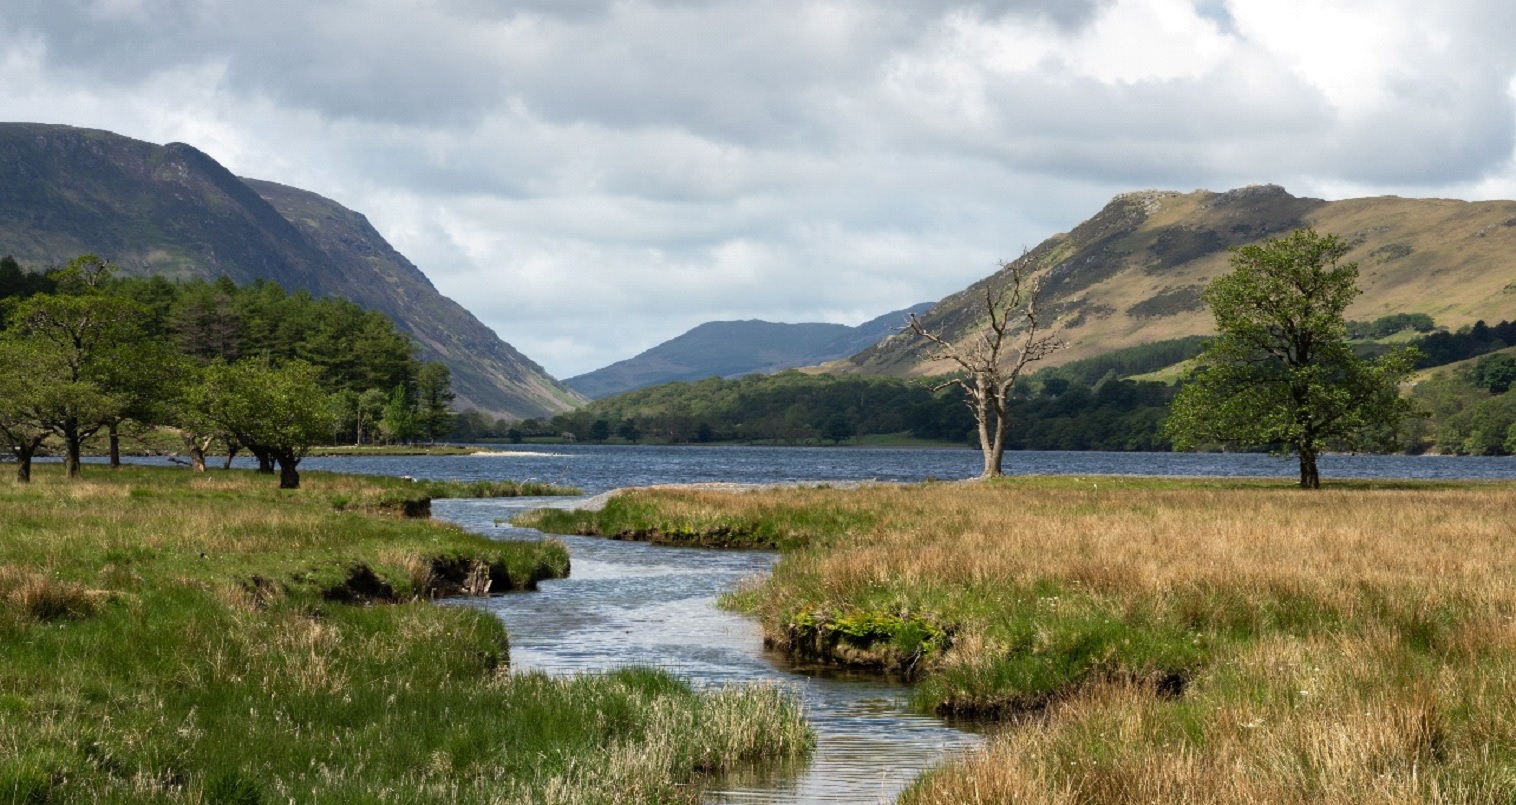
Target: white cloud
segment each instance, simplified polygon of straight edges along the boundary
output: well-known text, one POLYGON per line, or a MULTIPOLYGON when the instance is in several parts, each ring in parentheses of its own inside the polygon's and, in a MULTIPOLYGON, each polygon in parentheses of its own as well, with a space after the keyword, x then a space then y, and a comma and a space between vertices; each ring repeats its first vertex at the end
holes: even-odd
POLYGON ((755 5, 696 0, 335 0, 13 0, 0 9, 0 117, 98 127, 153 141, 189 141, 241 174, 309 188, 361 211, 439 286, 560 377, 624 358, 703 321, 726 318, 856 321, 957 290, 1051 233, 1086 218, 1113 194, 1140 187, 1221 189, 1263 180, 1322 197, 1385 193, 1490 197, 1516 194, 1515 6, 1498 0, 1413 3, 1408 0, 789 0, 755 5))

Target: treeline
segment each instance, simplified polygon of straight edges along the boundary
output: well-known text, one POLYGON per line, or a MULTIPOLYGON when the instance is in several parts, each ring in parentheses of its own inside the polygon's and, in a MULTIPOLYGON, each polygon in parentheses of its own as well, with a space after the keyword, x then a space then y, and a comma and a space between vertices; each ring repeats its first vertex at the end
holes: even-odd
POLYGON ((1209 339, 1203 336, 1190 336, 1182 338, 1163 340, 1119 349, 1089 358, 1069 362, 1060 366, 1038 370, 1037 375, 1042 378, 1057 377, 1092 387, 1109 377, 1123 378, 1154 372, 1188 360, 1203 351, 1209 339))
MULTIPOLYGON (((662 385, 618 395, 551 419, 509 423, 467 414, 460 417, 456 438, 570 438, 578 441, 688 443, 725 442, 786 444, 837 443, 869 436, 894 435, 976 445, 975 422, 957 389, 933 393, 930 382, 877 377, 814 375, 792 372, 662 385)), ((1178 386, 1130 379, 1189 360, 1203 349, 1208 338, 1195 336, 1141 345, 1038 371, 1012 392, 1007 446, 1012 449, 1055 450, 1165 451, 1173 448, 1161 427, 1178 386)), ((1516 357, 1490 353, 1516 341, 1516 325, 1477 323, 1454 332, 1437 330, 1431 318, 1422 314, 1395 314, 1367 322, 1347 322, 1351 333, 1370 342, 1410 331, 1420 335, 1407 341, 1423 351, 1422 365, 1437 365, 1486 354, 1477 364, 1418 390, 1417 396, 1427 414, 1385 441, 1409 452, 1504 454, 1514 450, 1507 407, 1516 412, 1516 396, 1503 397, 1516 382, 1516 357)))
POLYGON ((342 299, 315 299, 303 292, 289 294, 271 281, 240 287, 226 279, 175 284, 162 278, 123 278, 100 259, 87 254, 64 267, 38 273, 23 271, 12 258, 0 259, 0 428, 26 473, 32 455, 51 437, 62 441, 70 476, 78 473, 80 442, 98 433, 108 434, 112 464, 119 463, 119 436, 134 429, 166 425, 178 428, 195 465, 203 468, 204 452, 219 442, 229 457, 242 449, 252 453, 267 472, 277 463, 285 485, 298 485, 297 463, 309 446, 322 443, 436 439, 452 429, 450 374, 444 365, 417 361, 412 343, 384 316, 342 299))
POLYGON ((1422 333, 1431 333, 1436 327, 1432 317, 1425 314, 1390 314, 1368 322, 1358 321, 1346 321, 1348 338, 1355 340, 1369 340, 1387 338, 1407 330, 1422 333))
POLYGON ((1491 353, 1510 346, 1516 346, 1516 322, 1502 320, 1498 325, 1490 326, 1481 320, 1472 325, 1464 327, 1455 332, 1441 331, 1433 332, 1411 342, 1422 354, 1417 364, 1418 368, 1430 368, 1444 365, 1491 353))
MULTIPOLYGON (((959 389, 933 392, 929 382, 879 377, 812 375, 791 371, 770 375, 753 375, 731 380, 716 378, 690 383, 672 383, 611 397, 549 420, 530 420, 514 425, 515 437, 568 436, 578 441, 693 443, 722 442, 787 444, 838 443, 868 436, 905 435, 918 439, 975 445, 977 438, 974 419, 959 389)), ((1013 397, 1008 445, 1014 449, 1075 450, 1167 450, 1169 442, 1157 431, 1173 389, 1163 384, 1108 378, 1092 385, 1051 375, 1027 386, 1030 391, 1013 397)))
POLYGON ((1407 444, 1435 450, 1440 453, 1463 455, 1516 455, 1516 357, 1510 351, 1485 356, 1470 364, 1439 372, 1430 379, 1417 384, 1411 397, 1430 416, 1412 423, 1404 440, 1407 444))

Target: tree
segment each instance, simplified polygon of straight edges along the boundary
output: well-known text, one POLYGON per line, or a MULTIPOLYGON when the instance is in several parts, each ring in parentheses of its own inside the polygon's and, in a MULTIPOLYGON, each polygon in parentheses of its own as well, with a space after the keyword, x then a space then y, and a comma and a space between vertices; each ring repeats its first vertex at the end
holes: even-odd
POLYGON ((1398 394, 1398 385, 1409 376, 1417 355, 1413 348, 1398 349, 1372 362, 1358 357, 1349 345, 1343 312, 1358 292, 1356 263, 1338 263, 1351 247, 1335 236, 1303 228, 1288 235, 1233 250, 1230 273, 1211 282, 1202 295, 1214 314, 1218 335, 1197 359, 1197 368, 1176 398, 1164 428, 1180 450, 1214 443, 1272 447, 1276 453, 1299 455, 1301 489, 1320 488, 1317 457, 1329 443, 1356 450, 1375 432, 1393 432, 1411 408, 1398 394))
POLYGON ((216 362, 207 369, 204 409, 207 418, 230 433, 238 442, 260 457, 267 456, 278 464, 281 489, 299 488, 298 464, 311 445, 319 443, 326 437, 330 421, 327 397, 320 388, 318 370, 305 362, 292 361, 276 369, 255 358, 231 364, 216 362))
POLYGON ((1516 356, 1508 353, 1497 353, 1480 359, 1475 365, 1473 371, 1475 385, 1488 390, 1494 394, 1505 394, 1516 382, 1516 356))
POLYGON ((451 429, 454 417, 451 406, 456 396, 451 388, 451 377, 449 367, 439 362, 431 362, 423 365, 417 375, 417 404, 415 418, 417 433, 433 444, 451 429))
POLYGON ((94 255, 83 255, 54 275, 60 293, 34 295, 17 303, 8 319, 16 336, 43 354, 54 375, 48 377, 48 394, 35 399, 37 420, 64 440, 66 476, 79 477, 81 442, 121 418, 131 409, 131 394, 119 387, 120 373, 113 371, 143 339, 140 324, 148 314, 143 306, 131 300, 102 294, 99 290, 113 269, 94 255))
POLYGON ((906 328, 935 345, 931 359, 951 361, 962 373, 934 387, 934 392, 953 386, 962 388, 977 425, 979 443, 984 459, 981 478, 1001 477, 1007 424, 1009 394, 1028 364, 1039 361, 1063 346, 1056 328, 1047 329, 1039 304, 1043 278, 1034 276, 1036 265, 1026 255, 1014 262, 1002 262, 998 273, 983 284, 982 311, 986 319, 982 328, 960 343, 952 343, 944 335, 930 331, 916 314, 909 315, 906 328))
POLYGON ((54 393, 51 387, 57 383, 58 368, 47 366, 47 356, 26 344, 12 340, 0 340, 0 436, 17 458, 17 483, 29 483, 31 475, 32 459, 51 431, 38 415, 40 404, 54 393))
POLYGON ((844 412, 835 412, 826 419, 821 428, 821 435, 823 439, 831 440, 836 445, 840 445, 841 441, 851 438, 854 434, 854 424, 844 412))
POLYGON ((381 432, 392 443, 408 442, 416 437, 416 426, 415 409, 406 388, 402 385, 397 385, 384 409, 380 423, 381 432))
POLYGON ((591 425, 588 431, 588 436, 589 440, 599 443, 603 443, 609 438, 611 431, 610 423, 604 419, 596 419, 591 425))
POLYGON ((617 427, 617 435, 629 443, 634 444, 638 443, 642 436, 642 432, 634 419, 623 419, 617 427))
POLYGON ((123 424, 129 421, 140 427, 168 424, 173 416, 172 389, 177 379, 183 376, 193 364, 162 340, 141 338, 134 341, 112 345, 99 353, 95 376, 121 403, 104 422, 108 438, 109 465, 113 468, 121 467, 119 435, 123 424))

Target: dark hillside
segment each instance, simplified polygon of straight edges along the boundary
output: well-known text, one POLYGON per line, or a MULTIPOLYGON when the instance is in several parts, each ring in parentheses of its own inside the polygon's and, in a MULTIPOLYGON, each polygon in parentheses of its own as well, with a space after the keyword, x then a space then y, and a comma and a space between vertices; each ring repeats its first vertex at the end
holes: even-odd
POLYGON ((304 290, 317 297, 339 296, 389 316, 421 345, 423 358, 443 360, 452 369, 460 405, 514 418, 548 415, 571 408, 583 399, 562 386, 454 302, 440 295, 421 272, 388 244, 363 216, 317 195, 271 183, 240 179, 204 153, 184 143, 160 146, 101 131, 54 125, 0 123, 0 254, 12 254, 22 265, 35 268, 61 264, 82 253, 96 253, 134 276, 163 276, 174 279, 228 277, 240 285, 267 278, 291 291, 304 290))

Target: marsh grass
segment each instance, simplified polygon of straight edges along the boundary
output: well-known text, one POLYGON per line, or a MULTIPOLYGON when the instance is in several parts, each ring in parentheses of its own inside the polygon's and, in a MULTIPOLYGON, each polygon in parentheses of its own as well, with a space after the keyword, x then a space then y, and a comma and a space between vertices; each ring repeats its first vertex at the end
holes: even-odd
POLYGON ((42 466, 30 486, 0 486, 0 802, 663 802, 695 799, 701 774, 739 763, 802 755, 811 737, 793 700, 778 691, 758 688, 700 693, 661 672, 638 670, 572 680, 509 674, 506 633, 497 618, 469 608, 433 606, 427 599, 451 592, 446 577, 460 569, 496 592, 567 571, 567 554, 560 542, 496 543, 441 523, 334 509, 334 497, 361 502, 389 495, 402 482, 308 473, 302 490, 282 491, 249 472, 194 474, 178 469, 130 468, 68 483, 55 466, 42 466), (615 775, 591 775, 605 757, 616 758, 615 775))
MULTIPOLYGON (((729 596, 728 603, 760 614, 771 642, 837 662, 900 668, 918 676, 917 699, 923 709, 1003 718, 1012 725, 980 754, 938 770, 905 797, 907 802, 1509 802, 1516 794, 1516 494, 1512 484, 1348 482, 1311 494, 1268 481, 1118 478, 1021 478, 1002 482, 759 492, 647 491, 613 499, 603 514, 608 529, 693 530, 714 522, 730 530, 782 535, 793 544, 766 582, 729 596)), ((590 514, 575 528, 594 530, 590 514)))

